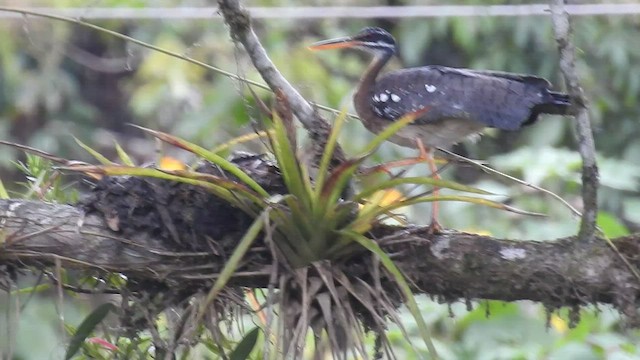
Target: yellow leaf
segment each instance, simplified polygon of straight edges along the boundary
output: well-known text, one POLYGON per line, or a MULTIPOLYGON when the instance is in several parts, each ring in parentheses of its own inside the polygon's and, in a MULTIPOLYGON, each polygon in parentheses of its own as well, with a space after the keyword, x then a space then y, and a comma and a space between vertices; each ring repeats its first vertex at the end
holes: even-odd
POLYGON ((398 201, 404 200, 404 198, 405 198, 403 193, 395 189, 388 189, 383 191, 383 195, 381 200, 380 201, 379 205, 383 207, 386 206, 390 205, 398 201))
POLYGON ((179 160, 169 156, 163 156, 160 160, 158 168, 162 170, 186 170, 186 165, 182 162, 179 160))
POLYGON ((9 195, 1 179, 0 181, 0 199, 9 199, 9 195))
POLYGON ((464 229, 463 232, 473 234, 484 236, 491 236, 492 234, 490 231, 481 229, 471 228, 467 228, 469 229, 464 229))
MULTIPOLYGON (((374 205, 378 207, 384 207, 392 204, 397 201, 400 201, 404 199, 404 195, 399 191, 395 189, 388 189, 382 190, 377 191, 372 195, 366 199, 367 203, 374 205)), ((359 204, 359 208, 363 208, 364 204, 359 204)))
POLYGON ((567 332, 568 330, 568 325, 566 321, 556 314, 552 314, 550 320, 550 326, 558 332, 558 333, 563 334, 567 332))

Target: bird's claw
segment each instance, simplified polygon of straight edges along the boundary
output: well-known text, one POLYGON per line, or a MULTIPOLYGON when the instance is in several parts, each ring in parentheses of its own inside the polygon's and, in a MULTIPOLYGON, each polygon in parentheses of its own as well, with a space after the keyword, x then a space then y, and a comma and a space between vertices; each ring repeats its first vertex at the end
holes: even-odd
POLYGON ((444 229, 437 220, 432 220, 431 224, 428 226, 427 230, 427 234, 430 235, 438 235, 443 233, 444 231, 444 229))

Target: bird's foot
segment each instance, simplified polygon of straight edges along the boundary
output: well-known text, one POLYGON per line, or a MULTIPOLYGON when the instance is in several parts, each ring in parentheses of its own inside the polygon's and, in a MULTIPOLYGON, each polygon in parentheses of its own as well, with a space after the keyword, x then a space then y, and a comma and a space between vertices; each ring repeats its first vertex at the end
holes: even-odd
POLYGON ((444 229, 437 220, 433 219, 432 220, 432 221, 428 227, 427 230, 427 234, 430 235, 438 235, 443 233, 444 229))

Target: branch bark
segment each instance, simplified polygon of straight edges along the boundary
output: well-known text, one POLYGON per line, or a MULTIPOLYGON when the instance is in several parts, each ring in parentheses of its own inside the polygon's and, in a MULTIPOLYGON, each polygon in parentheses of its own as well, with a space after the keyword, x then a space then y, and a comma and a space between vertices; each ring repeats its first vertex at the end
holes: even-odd
MULTIPOLYGON (((577 239, 572 237, 553 241, 515 241, 455 232, 432 236, 423 229, 382 226, 373 231, 383 249, 391 254, 399 267, 410 278, 415 294, 425 293, 450 302, 462 299, 531 300, 540 302, 550 307, 573 306, 594 303, 612 304, 629 316, 634 316, 640 294, 640 285, 603 239, 577 239)), ((215 252, 176 252, 172 247, 143 232, 134 237, 124 238, 121 232, 113 232, 102 217, 95 214, 84 215, 77 207, 21 200, 0 200, 0 264, 23 268, 30 266, 54 266, 57 259, 66 268, 95 269, 118 272, 140 280, 155 280, 177 285, 192 282, 208 282, 215 275, 203 275, 201 266, 183 268, 185 263, 207 259, 212 267, 223 265, 225 259, 215 252)), ((269 282, 271 259, 265 259, 263 265, 245 268, 233 278, 233 285, 267 288, 269 282)), ((614 240, 619 250, 633 266, 640 266, 640 235, 636 234, 614 240)), ((236 243, 245 229, 229 229, 229 233, 236 237, 236 243)), ((258 247, 251 251, 267 258, 270 253, 258 247)), ((224 226, 229 224, 217 224, 214 218, 212 226, 224 226)))
MULTIPOLYGON (((285 79, 272 62, 260 42, 251 25, 251 18, 248 11, 242 7, 237 0, 218 0, 219 9, 225 21, 229 26, 232 39, 242 44, 249 56, 254 66, 267 84, 275 94, 283 93, 293 113, 303 125, 307 131, 312 142, 312 148, 310 149, 312 165, 320 158, 326 144, 331 131, 331 125, 320 116, 304 97, 285 79)), ((332 162, 334 166, 345 161, 344 153, 338 143, 335 149, 332 162)))
POLYGON ((569 16, 564 7, 564 0, 551 0, 550 4, 552 24, 560 56, 560 67, 570 95, 574 103, 573 110, 576 120, 576 138, 579 152, 582 158, 582 188, 583 212, 579 235, 580 239, 594 239, 596 228, 596 219, 598 208, 597 200, 598 184, 598 169, 596 161, 596 152, 586 98, 583 91, 575 65, 576 60, 575 47, 571 41, 571 27, 569 16))

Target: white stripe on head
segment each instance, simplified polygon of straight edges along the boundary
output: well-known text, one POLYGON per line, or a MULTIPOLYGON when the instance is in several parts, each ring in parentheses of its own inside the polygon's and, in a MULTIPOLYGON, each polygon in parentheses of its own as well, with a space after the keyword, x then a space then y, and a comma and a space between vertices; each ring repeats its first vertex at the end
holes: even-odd
POLYGON ((395 46, 396 45, 381 41, 376 41, 378 42, 362 42, 362 46, 377 48, 384 47, 384 48, 395 49, 395 46))

